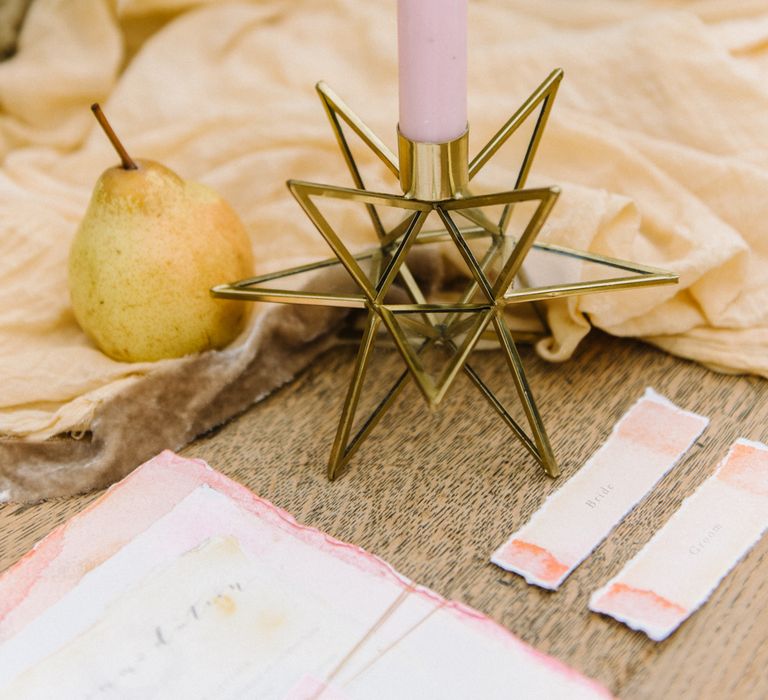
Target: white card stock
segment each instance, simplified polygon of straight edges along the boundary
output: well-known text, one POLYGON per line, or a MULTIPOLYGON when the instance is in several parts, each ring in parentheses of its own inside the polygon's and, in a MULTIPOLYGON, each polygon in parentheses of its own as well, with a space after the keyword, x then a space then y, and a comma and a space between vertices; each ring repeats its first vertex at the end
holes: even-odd
POLYGON ((648 388, 645 393, 617 423, 608 439, 564 486, 551 495, 526 525, 512 535, 492 556, 491 561, 500 567, 523 576, 528 583, 555 591, 563 581, 681 458, 708 425, 708 418, 684 410, 648 388))
POLYGON ((195 699, 273 698, 281 700, 366 700, 370 698, 490 698, 523 697, 572 700, 610 697, 604 688, 545 654, 540 653, 482 614, 407 580, 379 558, 297 522, 288 514, 201 463, 165 452, 135 471, 77 517, 55 531, 0 579, 0 698, 33 700, 55 698, 176 698, 195 699))
POLYGON ((724 577, 760 538, 768 526, 768 446, 741 439, 734 444, 714 475, 705 481, 618 575, 591 596, 589 607, 593 611, 609 615, 657 641, 665 639, 689 616, 702 605, 724 577))

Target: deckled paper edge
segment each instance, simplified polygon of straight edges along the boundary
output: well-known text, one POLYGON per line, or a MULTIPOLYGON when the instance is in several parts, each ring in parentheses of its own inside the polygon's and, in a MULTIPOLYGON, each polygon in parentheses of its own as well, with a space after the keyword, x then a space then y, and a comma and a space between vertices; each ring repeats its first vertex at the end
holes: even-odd
MULTIPOLYGON (((15 577, 22 578, 32 564, 36 552, 52 547, 50 563, 56 561, 58 548, 55 543, 64 537, 68 528, 75 522, 80 526, 87 524, 88 515, 106 502, 112 494, 125 488, 130 488, 132 479, 138 474, 147 470, 164 468, 163 459, 168 460, 178 466, 185 466, 198 471, 198 483, 218 490, 249 512, 268 518, 273 524, 314 545, 331 555, 391 580, 402 588, 429 600, 442 610, 456 616, 484 633, 499 639, 570 682, 581 686, 600 697, 612 698, 611 693, 600 683, 555 657, 539 650, 524 641, 508 629, 478 610, 456 601, 447 600, 433 590, 414 583, 394 569, 388 562, 356 545, 338 540, 316 528, 299 523, 289 512, 260 497, 248 488, 214 469, 202 459, 182 457, 169 450, 164 450, 113 485, 102 495, 39 541, 15 564, 0 575, 6 584, 15 577)), ((47 566, 36 573, 41 576, 47 566)))
MULTIPOLYGON (((520 568, 514 564, 506 561, 497 556, 500 551, 513 539, 519 530, 511 535, 491 556, 489 561, 504 570, 519 575, 530 585, 535 585, 541 588, 552 591, 556 591, 564 580, 571 572, 573 569, 569 570, 564 576, 552 582, 541 579, 531 572, 520 568)), ((546 501, 539 507, 539 511, 546 505, 546 501)), ((549 501, 550 496, 546 500, 549 501)))
POLYGON ((553 581, 544 581, 532 573, 521 569, 499 558, 499 554, 506 545, 544 510, 554 495, 567 486, 570 480, 566 482, 558 489, 549 495, 524 525, 509 536, 494 552, 490 558, 491 562, 504 570, 520 575, 530 585, 534 585, 547 590, 556 591, 565 580, 578 567, 643 500, 651 493, 665 476, 677 465, 708 426, 710 421, 709 417, 682 408, 650 387, 646 387, 644 393, 625 411, 614 425, 608 437, 589 457, 577 473, 589 467, 594 458, 615 435, 626 418, 643 400, 649 400, 702 421, 702 428, 690 441, 680 454, 648 489, 617 519, 605 536, 577 561, 558 579, 553 581))
POLYGON ((591 594, 588 607, 593 612, 611 617, 635 631, 642 632, 653 641, 660 642, 669 637, 680 625, 705 604, 726 577, 747 555, 762 538, 768 528, 768 517, 762 531, 721 574, 698 603, 687 610, 686 614, 670 626, 665 627, 649 624, 640 619, 608 611, 599 607, 597 602, 636 560, 642 557, 646 550, 651 547, 671 520, 684 509, 688 501, 695 497, 703 485, 716 478, 728 462, 736 446, 740 444, 747 445, 768 453, 768 445, 763 443, 745 438, 739 438, 732 443, 726 454, 709 477, 691 494, 682 501, 679 507, 631 559, 626 562, 620 571, 600 588, 591 594))

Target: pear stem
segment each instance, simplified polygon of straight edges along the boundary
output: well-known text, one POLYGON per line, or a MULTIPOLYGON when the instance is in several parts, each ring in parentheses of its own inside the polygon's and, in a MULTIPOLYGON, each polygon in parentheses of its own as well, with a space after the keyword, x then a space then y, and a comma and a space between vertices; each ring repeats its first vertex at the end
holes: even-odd
POLYGON ((127 170, 134 169, 138 169, 137 165, 130 156, 118 138, 101 109, 98 103, 94 103, 91 107, 91 110, 117 152, 122 162, 122 168, 127 170))

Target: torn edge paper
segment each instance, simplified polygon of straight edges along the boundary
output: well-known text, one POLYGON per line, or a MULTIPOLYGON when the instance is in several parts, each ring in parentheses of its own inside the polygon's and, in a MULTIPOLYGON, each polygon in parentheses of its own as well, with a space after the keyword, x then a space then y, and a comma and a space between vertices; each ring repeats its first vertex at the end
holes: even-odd
POLYGON ((513 534, 491 557, 492 562, 502 568, 523 576, 528 583, 555 591, 564 580, 682 457, 708 425, 708 418, 682 409, 648 387, 644 395, 629 409, 614 427, 608 439, 564 486, 550 496, 525 526, 513 534))
MULTIPOLYGON (((313 628, 331 634, 339 649, 325 641, 317 647, 334 670, 305 668, 280 683, 290 683, 296 697, 319 690, 322 697, 342 694, 351 698, 381 697, 381 687, 396 688, 388 697, 468 697, 482 685, 496 688, 482 697, 504 697, 513 685, 528 697, 542 691, 549 697, 576 698, 609 697, 605 688, 551 657, 537 651, 485 616, 409 581, 376 556, 298 523, 287 513, 197 460, 185 459, 166 451, 135 471, 65 525, 57 529, 0 578, 0 652, 18 648, 24 634, 46 629, 46 623, 65 618, 71 623, 43 660, 26 662, 20 673, 43 671, 44 665, 90 640, 87 630, 78 632, 81 620, 77 600, 86 600, 85 611, 92 610, 95 592, 105 601, 128 601, 116 565, 135 564, 139 545, 148 547, 139 559, 143 568, 146 554, 161 558, 148 568, 156 572, 162 561, 176 561, 181 553, 215 542, 215 537, 233 537, 234 519, 243 520, 236 539, 246 556, 257 556, 259 571, 278 570, 284 579, 291 565, 302 569, 290 578, 297 585, 309 585, 316 594, 321 581, 335 596, 336 616, 313 628), (367 610, 366 616, 354 615, 360 633, 345 641, 337 637, 340 624, 349 618, 355 599, 367 610), (396 615, 383 616, 371 603, 380 589, 398 603, 396 615), (318 677, 322 684, 299 681, 306 675, 318 677), (159 537, 159 528, 168 528, 168 537, 159 537), (230 501, 226 514, 221 501, 230 501), (95 585, 108 580, 111 586, 95 585)), ((314 615, 317 595, 298 596, 314 615)), ((291 592, 278 581, 272 581, 280 593, 291 592)), ((11 663, 8 654, 0 653, 0 662, 11 663)), ((94 632, 101 622, 91 622, 88 629, 94 632)))
POLYGON ((609 615, 656 641, 664 640, 688 617, 703 604, 727 574, 760 538, 768 526, 768 446, 740 438, 734 443, 714 474, 705 481, 633 559, 628 562, 620 573, 592 595, 589 606, 592 611, 609 615))

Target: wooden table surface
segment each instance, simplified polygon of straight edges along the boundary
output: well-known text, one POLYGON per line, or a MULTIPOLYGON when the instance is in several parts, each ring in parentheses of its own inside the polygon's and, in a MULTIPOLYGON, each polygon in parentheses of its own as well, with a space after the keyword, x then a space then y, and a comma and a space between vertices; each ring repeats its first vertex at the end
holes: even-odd
MULTIPOLYGON (((617 572, 710 473, 737 436, 768 441, 768 383, 760 378, 719 375, 636 342, 593 333, 569 363, 548 365, 526 348, 521 352, 564 475, 557 480, 547 479, 466 379, 461 376, 438 413, 432 414, 411 385, 363 446, 343 476, 332 484, 325 480, 325 464, 355 350, 346 346, 330 351, 293 382, 218 431, 201 438, 182 452, 202 459, 309 524, 380 555, 409 578, 485 612, 537 648, 555 656, 601 682, 621 698, 768 698, 768 537, 764 537, 711 596, 710 600, 661 645, 587 609, 589 593, 617 572), (650 385, 684 408, 710 416, 711 425, 682 461, 555 593, 545 592, 488 563, 491 551, 527 520, 549 494, 561 485, 607 437, 616 420, 650 385)), ((6 505, 0 508, 0 570, 11 564, 44 535, 95 498, 96 494, 26 506, 6 505)), ((474 355, 471 363, 493 384, 511 392, 500 353, 491 351, 474 355)), ((402 366, 394 353, 386 352, 377 360, 367 397, 373 397, 402 366)))

